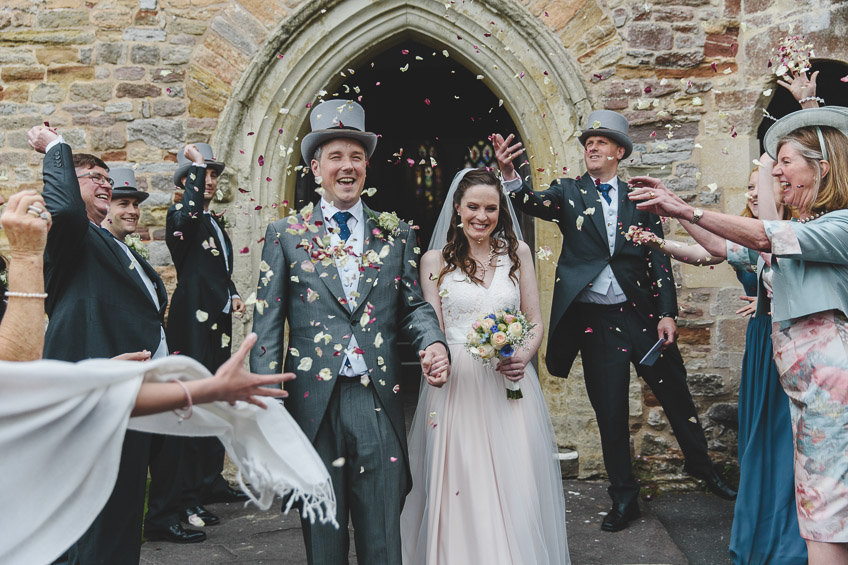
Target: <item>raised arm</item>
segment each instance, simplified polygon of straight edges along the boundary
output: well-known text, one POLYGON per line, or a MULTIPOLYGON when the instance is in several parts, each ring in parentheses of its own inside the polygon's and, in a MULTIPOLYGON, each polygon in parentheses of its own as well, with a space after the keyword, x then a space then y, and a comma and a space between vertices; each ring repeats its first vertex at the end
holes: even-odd
POLYGON ((11 195, 0 220, 9 242, 10 262, 8 269, 8 305, 0 326, 0 361, 29 361, 41 359, 44 341, 44 301, 43 254, 51 224, 49 212, 42 217, 34 212, 39 209, 45 210, 45 202, 33 189, 11 195))
POLYGON ((632 225, 627 235, 635 244, 642 245, 661 252, 681 262, 694 265, 712 265, 720 263, 725 259, 721 256, 716 256, 711 253, 700 244, 689 244, 664 238, 657 237, 654 233, 632 225))
POLYGON ((204 209, 204 196, 206 177, 206 168, 204 159, 195 145, 191 144, 186 146, 183 154, 194 163, 189 169, 186 178, 182 201, 174 207, 172 212, 168 216, 169 231, 179 231, 185 234, 199 228, 201 216, 204 209))

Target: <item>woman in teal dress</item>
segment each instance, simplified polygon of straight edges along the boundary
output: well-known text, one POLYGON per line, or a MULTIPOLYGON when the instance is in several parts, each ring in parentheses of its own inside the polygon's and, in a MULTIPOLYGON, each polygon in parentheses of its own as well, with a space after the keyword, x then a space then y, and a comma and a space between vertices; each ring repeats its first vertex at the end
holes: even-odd
POLYGON ((666 188, 657 178, 637 177, 630 180, 638 188, 629 195, 639 208, 666 216, 680 218, 734 242, 760 252, 771 253, 773 299, 772 303, 774 359, 784 391, 789 396, 794 446, 795 496, 800 533, 807 543, 809 564, 848 565, 848 316, 848 132, 848 108, 831 106, 797 111, 777 121, 765 135, 766 154, 760 161, 781 183, 785 203, 798 210, 799 221, 756 220, 692 208, 666 188))
MULTIPOLYGON (((683 220, 682 225, 700 244, 688 245, 668 240, 653 240, 650 235, 632 232, 633 241, 661 250, 677 260, 695 265, 712 265, 727 260, 745 289, 746 298, 756 297, 754 313, 746 307, 737 312, 751 316, 748 324, 738 399, 738 459, 740 467, 740 478, 729 547, 730 558, 737 565, 802 565, 808 562, 806 546, 799 532, 794 496, 793 447, 788 397, 782 388, 772 356, 769 274, 771 268, 759 254, 683 220)), ((766 173, 761 176, 756 168, 749 179, 746 210, 740 215, 752 218, 789 220, 792 216, 791 210, 783 205, 780 184, 766 173), (773 188, 760 194, 758 187, 766 185, 773 188)))

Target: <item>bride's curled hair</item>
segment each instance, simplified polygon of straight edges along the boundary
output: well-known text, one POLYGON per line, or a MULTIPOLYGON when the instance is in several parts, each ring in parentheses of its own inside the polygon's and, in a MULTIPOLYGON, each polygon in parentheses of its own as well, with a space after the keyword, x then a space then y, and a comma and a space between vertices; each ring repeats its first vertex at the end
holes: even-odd
POLYGON ((493 245, 495 256, 508 255, 512 263, 509 275, 517 284, 520 261, 517 253, 518 245, 506 197, 499 178, 493 170, 486 168, 479 168, 467 172, 457 186, 453 200, 454 209, 452 219, 448 227, 446 242, 442 252, 445 265, 439 275, 439 284, 445 275, 457 269, 461 271, 477 284, 483 284, 483 279, 477 276, 478 265, 471 255, 469 242, 462 228, 460 216, 457 210, 460 206, 466 192, 470 187, 479 185, 490 186, 498 192, 499 198, 498 222, 490 237, 493 245))

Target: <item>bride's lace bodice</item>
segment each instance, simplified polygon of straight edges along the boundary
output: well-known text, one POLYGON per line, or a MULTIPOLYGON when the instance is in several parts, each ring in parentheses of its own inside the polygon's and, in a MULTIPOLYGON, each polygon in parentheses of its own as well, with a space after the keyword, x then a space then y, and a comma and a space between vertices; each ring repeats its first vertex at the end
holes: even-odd
POLYGON ((453 271, 445 276, 439 286, 445 332, 449 343, 464 343, 474 321, 486 314, 502 309, 511 308, 520 309, 520 291, 518 283, 509 277, 509 271, 512 263, 508 256, 499 256, 490 288, 486 288, 470 281, 466 275, 460 271, 453 271))

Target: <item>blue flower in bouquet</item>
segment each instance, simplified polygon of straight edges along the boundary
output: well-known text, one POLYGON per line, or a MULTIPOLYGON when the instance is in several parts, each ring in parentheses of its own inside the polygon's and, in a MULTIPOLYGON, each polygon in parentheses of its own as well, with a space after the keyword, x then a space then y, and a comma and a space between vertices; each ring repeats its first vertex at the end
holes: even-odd
POLYGON ((513 347, 511 345, 507 345, 505 346, 500 349, 501 357, 506 358, 513 356, 515 352, 513 347))

